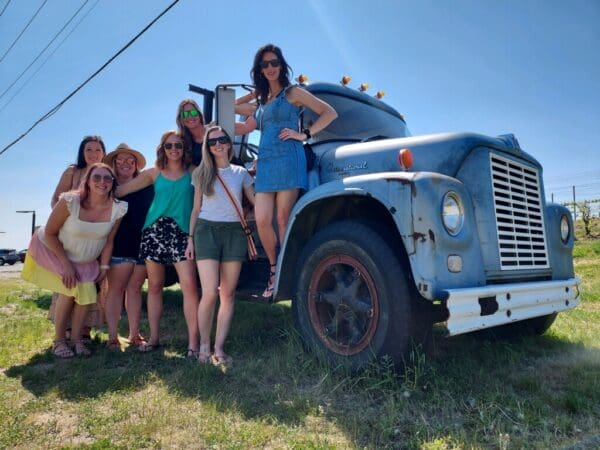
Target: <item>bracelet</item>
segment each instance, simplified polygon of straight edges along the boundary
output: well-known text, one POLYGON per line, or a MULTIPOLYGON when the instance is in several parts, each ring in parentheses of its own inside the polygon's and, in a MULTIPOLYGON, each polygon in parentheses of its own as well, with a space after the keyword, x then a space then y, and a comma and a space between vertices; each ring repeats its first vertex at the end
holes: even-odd
POLYGON ((110 268, 110 266, 108 265, 101 265, 99 266, 100 270, 109 270, 110 268))
POLYGON ((302 132, 306 135, 306 140, 312 139, 311 138, 312 136, 310 132, 309 128, 305 128, 301 130, 303 131, 302 132))

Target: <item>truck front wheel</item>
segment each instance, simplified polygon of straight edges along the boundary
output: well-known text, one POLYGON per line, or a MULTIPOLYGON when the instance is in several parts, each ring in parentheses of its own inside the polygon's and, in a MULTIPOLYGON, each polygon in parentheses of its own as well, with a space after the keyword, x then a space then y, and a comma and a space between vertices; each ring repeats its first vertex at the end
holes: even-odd
POLYGON ((345 221, 333 223, 317 233, 306 246, 299 261, 299 277, 295 296, 293 300, 293 312, 296 325, 308 349, 319 352, 333 365, 345 365, 356 371, 370 362, 387 355, 398 363, 409 350, 411 343, 412 300, 403 269, 398 259, 380 235, 368 226, 358 222, 345 221))

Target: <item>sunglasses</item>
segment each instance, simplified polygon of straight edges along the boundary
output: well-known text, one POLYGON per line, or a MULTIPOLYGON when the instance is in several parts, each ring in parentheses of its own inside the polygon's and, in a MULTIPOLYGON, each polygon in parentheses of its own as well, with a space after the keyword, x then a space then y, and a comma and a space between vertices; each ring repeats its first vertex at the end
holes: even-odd
POLYGON ((207 141, 208 146, 214 146, 218 144, 216 143, 225 144, 230 143, 230 139, 226 136, 220 136, 216 138, 209 138, 207 141))
POLYGON ((124 164, 127 163, 131 165, 135 164, 136 160, 135 158, 131 157, 118 157, 116 158, 115 159, 116 163, 120 164, 124 164))
POLYGON ((281 65, 281 61, 278 59, 271 59, 273 60, 261 61, 260 64, 261 69, 267 69, 270 64, 273 68, 276 68, 280 66, 281 65))
POLYGON ((91 177, 94 182, 98 182, 103 181, 106 183, 113 183, 114 180, 112 176, 111 175, 107 175, 93 174, 92 177, 91 177))
POLYGON ((164 148, 167 150, 171 150, 173 147, 178 150, 182 150, 183 148, 183 143, 179 142, 175 142, 177 143, 166 143, 164 144, 164 148))
POLYGON ((191 117, 195 117, 199 116, 200 112, 196 109, 192 109, 190 110, 181 112, 181 116, 184 120, 191 116, 191 117))

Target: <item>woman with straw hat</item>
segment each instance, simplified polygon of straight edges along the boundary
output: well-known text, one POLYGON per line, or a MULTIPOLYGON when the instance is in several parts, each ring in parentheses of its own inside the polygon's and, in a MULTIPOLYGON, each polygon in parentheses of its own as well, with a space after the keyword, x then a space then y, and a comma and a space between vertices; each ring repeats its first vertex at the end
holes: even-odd
MULTIPOLYGON (((118 324, 121 315, 124 295, 129 327, 129 341, 132 346, 138 347, 147 343, 139 330, 142 302, 141 289, 146 277, 145 261, 139 258, 139 251, 142 229, 149 208, 154 196, 154 187, 150 185, 138 191, 131 193, 121 198, 129 204, 129 209, 115 237, 113 252, 110 263, 110 269, 108 273, 108 291, 106 297, 105 311, 109 334, 107 349, 116 351, 120 350, 120 343, 118 337, 118 324)), ((126 143, 122 143, 104 158, 104 162, 112 167, 115 171, 118 185, 123 185, 134 179, 145 166, 146 162, 144 156, 138 151, 131 148, 126 143)))

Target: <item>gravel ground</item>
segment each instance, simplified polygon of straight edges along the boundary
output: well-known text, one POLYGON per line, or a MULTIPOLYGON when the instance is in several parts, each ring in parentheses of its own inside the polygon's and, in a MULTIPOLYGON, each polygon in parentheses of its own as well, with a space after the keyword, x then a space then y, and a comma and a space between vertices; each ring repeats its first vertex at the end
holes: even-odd
POLYGON ((23 263, 18 262, 11 266, 7 264, 0 266, 0 279, 11 278, 19 278, 23 267, 23 263))

